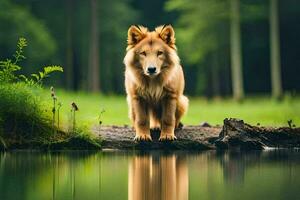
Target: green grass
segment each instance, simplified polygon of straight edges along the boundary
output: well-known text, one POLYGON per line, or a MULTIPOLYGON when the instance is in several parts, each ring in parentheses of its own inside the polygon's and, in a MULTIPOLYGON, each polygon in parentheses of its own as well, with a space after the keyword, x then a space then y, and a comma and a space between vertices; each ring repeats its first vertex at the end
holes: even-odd
POLYGON ((38 94, 43 91, 41 89, 33 87, 32 88, 23 83, 18 83, 14 84, 1 84, 0 87, 0 132, 18 135, 19 137, 30 138, 34 135, 37 136, 43 136, 51 134, 51 114, 45 110, 47 110, 47 102, 43 102, 38 94))
POLYGON ((52 112, 52 101, 51 97, 45 95, 45 90, 37 86, 30 86, 27 84, 19 82, 21 83, 6 83, 0 84, 0 150, 18 148, 67 149, 99 149, 101 140, 90 133, 90 127, 86 128, 82 124, 78 124, 74 129, 57 129, 57 121, 53 127, 52 112))
MULTIPOLYGON (((237 118, 244 119, 245 122, 255 125, 259 123, 263 126, 287 126, 287 120, 292 119, 294 123, 298 126, 300 125, 300 97, 292 98, 286 97, 282 102, 278 102, 266 97, 250 97, 242 103, 235 102, 229 99, 225 100, 217 100, 209 101, 203 98, 190 98, 190 105, 189 110, 183 121, 184 124, 195 125, 199 124, 204 121, 214 125, 218 124, 222 124, 224 118, 237 118)), ((61 90, 56 92, 59 99, 63 104, 61 110, 64 116, 64 123, 66 123, 67 117, 69 115, 71 107, 70 105, 73 101, 77 103, 79 110, 76 114, 77 123, 83 123, 89 126, 91 125, 98 124, 98 117, 101 109, 106 110, 102 115, 102 120, 104 125, 119 125, 130 124, 127 113, 127 105, 125 96, 105 96, 80 92, 68 92, 61 90)))

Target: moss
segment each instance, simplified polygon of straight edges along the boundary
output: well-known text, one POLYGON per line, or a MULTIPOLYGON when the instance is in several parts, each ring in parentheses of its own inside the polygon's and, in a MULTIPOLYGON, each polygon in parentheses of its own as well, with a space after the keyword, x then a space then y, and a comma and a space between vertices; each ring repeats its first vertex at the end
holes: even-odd
POLYGON ((97 150, 101 149, 101 144, 99 141, 99 140, 94 139, 89 136, 79 135, 75 135, 63 140, 54 142, 44 146, 44 149, 57 150, 97 150))
POLYGON ((97 150, 101 149, 101 138, 97 137, 90 132, 88 128, 87 128, 83 126, 76 129, 74 133, 62 133, 60 134, 64 135, 63 139, 57 139, 45 144, 42 149, 59 150, 97 150))

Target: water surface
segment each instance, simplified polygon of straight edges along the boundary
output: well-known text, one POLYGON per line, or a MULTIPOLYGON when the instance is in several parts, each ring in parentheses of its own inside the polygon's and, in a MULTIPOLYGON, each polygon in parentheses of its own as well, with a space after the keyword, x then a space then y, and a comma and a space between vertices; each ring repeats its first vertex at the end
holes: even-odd
POLYGON ((211 151, 199 153, 183 152, 170 153, 154 152, 147 153, 119 152, 62 152, 50 153, 28 152, 13 152, 0 154, 0 200, 20 200, 49 200, 56 199, 66 200, 70 199, 87 200, 99 199, 108 200, 119 200, 126 199, 135 200, 152 199, 156 200, 215 199, 295 199, 300 198, 300 151, 280 151, 269 151, 245 153, 231 152, 219 152, 211 151))

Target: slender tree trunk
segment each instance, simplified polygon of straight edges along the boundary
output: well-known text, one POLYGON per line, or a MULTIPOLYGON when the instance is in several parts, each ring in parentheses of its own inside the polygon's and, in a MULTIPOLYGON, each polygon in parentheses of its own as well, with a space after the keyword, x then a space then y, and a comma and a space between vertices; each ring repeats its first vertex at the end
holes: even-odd
POLYGON ((74 88, 73 85, 74 81, 73 80, 74 75, 73 62, 73 18, 73 11, 74 7, 73 4, 73 0, 66 0, 66 24, 66 44, 67 42, 66 49, 66 65, 65 69, 66 79, 66 85, 68 89, 72 89, 74 88))
POLYGON ((271 71, 272 91, 272 96, 277 99, 279 99, 282 95, 282 85, 281 76, 281 72, 280 45, 279 27, 278 18, 278 0, 270 0, 270 51, 271 67, 271 71))
POLYGON ((213 54, 212 59, 212 64, 211 68, 212 72, 212 93, 214 97, 219 98, 220 96, 220 85, 219 68, 219 61, 218 50, 213 54))
POLYGON ((231 63, 232 83, 233 95, 234 99, 238 100, 238 101, 243 99, 244 95, 243 82, 242 65, 241 46, 240 25, 240 10, 239 12, 240 7, 239 0, 232 0, 230 1, 231 9, 231 24, 230 31, 231 53, 231 63))
POLYGON ((99 66, 99 43, 98 16, 98 4, 97 0, 91 0, 91 31, 90 42, 89 61, 88 82, 88 89, 91 91, 96 92, 100 90, 99 66))

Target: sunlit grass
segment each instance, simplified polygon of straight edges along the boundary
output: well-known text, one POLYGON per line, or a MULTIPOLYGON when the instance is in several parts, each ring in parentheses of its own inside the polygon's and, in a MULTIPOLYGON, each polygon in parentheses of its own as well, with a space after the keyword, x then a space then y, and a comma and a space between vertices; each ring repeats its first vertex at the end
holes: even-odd
MULTIPOLYGON (((242 103, 235 102, 229 99, 225 100, 215 100, 209 101, 204 98, 190 98, 190 105, 189 110, 183 121, 184 124, 197 125, 204 121, 205 121, 214 125, 218 124, 222 124, 224 118, 232 117, 237 118, 244 119, 245 122, 256 125, 258 123, 267 126, 287 126, 287 120, 292 119, 294 124, 298 126, 300 125, 300 99, 299 97, 292 99, 286 98, 281 102, 274 101, 267 97, 252 97, 247 99, 242 103)), ((127 112, 127 105, 125 96, 106 96, 81 92, 67 92, 62 90, 58 90, 57 95, 59 99, 63 104, 61 110, 65 124, 66 124, 71 108, 71 102, 76 102, 79 107, 79 112, 76 113, 76 117, 77 123, 89 125, 87 126, 98 124, 98 117, 101 110, 104 109, 105 111, 102 115, 101 119, 104 125, 119 125, 130 124, 127 112)))
POLYGON ((201 99, 191 99, 190 104, 190 109, 188 114, 184 121, 191 124, 196 124, 200 121, 206 121, 213 124, 222 124, 224 118, 239 118, 244 120, 245 122, 256 125, 257 123, 268 126, 271 125, 276 126, 283 125, 287 125, 287 120, 292 119, 295 124, 299 126, 300 122, 300 100, 299 98, 292 100, 285 99, 284 101, 280 102, 275 101, 265 97, 248 98, 242 103, 238 103, 231 100, 208 101, 201 99))

